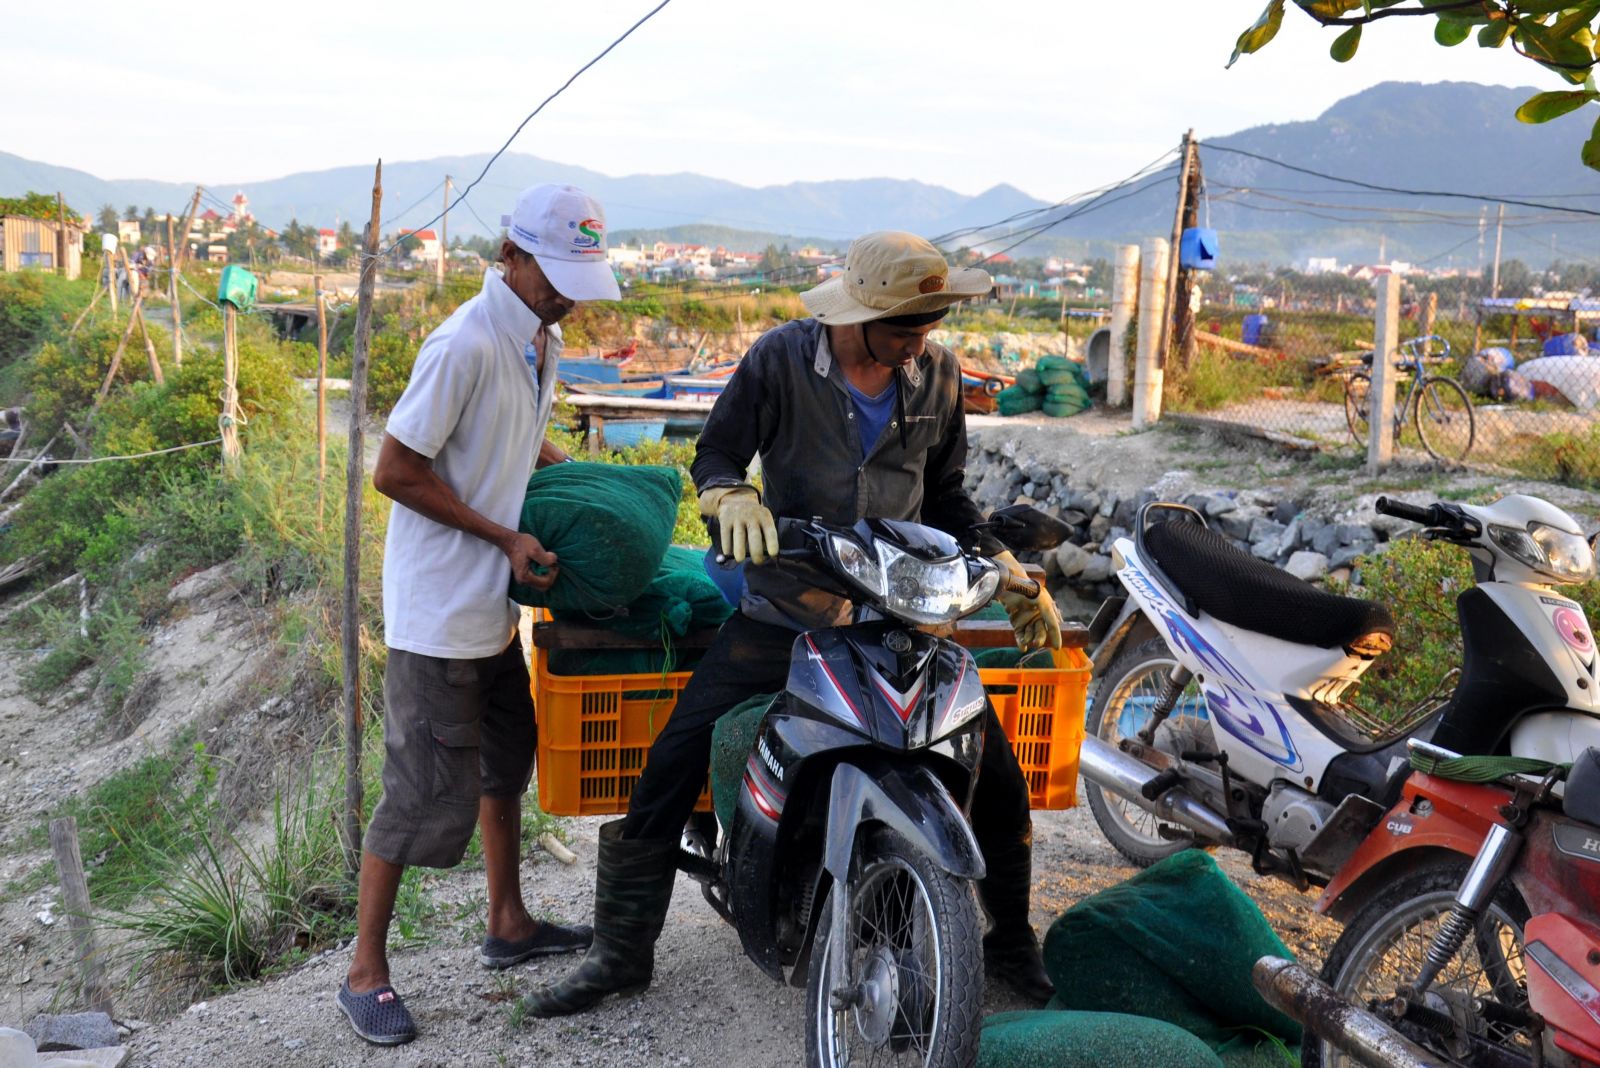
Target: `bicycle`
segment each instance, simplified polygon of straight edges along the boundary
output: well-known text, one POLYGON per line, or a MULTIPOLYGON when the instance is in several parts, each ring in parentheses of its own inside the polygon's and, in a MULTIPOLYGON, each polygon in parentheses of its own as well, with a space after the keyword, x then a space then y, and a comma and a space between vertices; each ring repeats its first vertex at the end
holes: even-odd
MULTIPOLYGON (((1435 334, 1401 342, 1396 368, 1411 375, 1409 389, 1394 410, 1394 438, 1399 443, 1409 409, 1417 436, 1425 450, 1436 459, 1461 462, 1471 449, 1475 439, 1475 416, 1470 396, 1460 383, 1451 377, 1426 374, 1422 349, 1425 343, 1435 343, 1442 347, 1442 355, 1429 361, 1446 364, 1452 356, 1449 342, 1435 334)), ((1347 424, 1358 446, 1364 446, 1368 440, 1371 375, 1364 371, 1356 371, 1348 377, 1345 384, 1344 401, 1347 424)), ((1370 364, 1373 357, 1369 352, 1363 362, 1370 364)))

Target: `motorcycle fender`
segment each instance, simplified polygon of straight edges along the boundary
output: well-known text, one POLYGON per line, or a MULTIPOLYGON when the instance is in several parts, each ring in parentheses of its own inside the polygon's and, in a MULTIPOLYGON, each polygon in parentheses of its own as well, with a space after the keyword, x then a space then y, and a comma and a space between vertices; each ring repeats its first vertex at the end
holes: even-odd
POLYGON ((1554 1042, 1560 1048, 1589 1062, 1600 1062, 1600 964, 1594 963, 1600 950, 1600 928, 1565 914, 1547 913, 1533 916, 1525 927, 1524 938, 1529 1002, 1554 1032, 1554 1042))
POLYGON ((1103 622, 1099 614, 1091 625, 1091 634, 1102 627, 1104 636, 1098 642, 1091 655, 1092 675, 1099 678, 1142 620, 1154 632, 1153 627, 1146 621, 1143 608, 1137 597, 1123 596, 1106 601, 1101 608, 1102 613, 1110 609, 1116 613, 1109 621, 1103 622))
POLYGON ((1407 872, 1443 854, 1452 854, 1469 861, 1475 856, 1492 826, 1501 821, 1496 809, 1511 799, 1511 794, 1503 788, 1452 781, 1413 771, 1404 786, 1401 798, 1378 823, 1330 881, 1315 908, 1345 923, 1374 892, 1407 872))
POLYGON ((846 882, 860 828, 867 823, 880 823, 897 833, 941 868, 959 878, 978 880, 986 874, 983 857, 967 820, 944 784, 924 766, 896 767, 885 762, 869 768, 842 762, 834 771, 830 794, 824 866, 835 882, 846 882))

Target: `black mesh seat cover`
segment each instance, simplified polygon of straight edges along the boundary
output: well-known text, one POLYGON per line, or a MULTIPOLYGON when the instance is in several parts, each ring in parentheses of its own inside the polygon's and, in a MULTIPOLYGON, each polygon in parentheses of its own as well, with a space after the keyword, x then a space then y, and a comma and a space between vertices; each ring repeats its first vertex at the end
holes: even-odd
POLYGON ((1375 631, 1393 638, 1393 620, 1387 609, 1377 602, 1329 594, 1274 566, 1246 555, 1217 533, 1195 522, 1170 521, 1154 524, 1145 531, 1142 542, 1157 566, 1198 608, 1231 625, 1293 643, 1328 648, 1344 647, 1375 631))

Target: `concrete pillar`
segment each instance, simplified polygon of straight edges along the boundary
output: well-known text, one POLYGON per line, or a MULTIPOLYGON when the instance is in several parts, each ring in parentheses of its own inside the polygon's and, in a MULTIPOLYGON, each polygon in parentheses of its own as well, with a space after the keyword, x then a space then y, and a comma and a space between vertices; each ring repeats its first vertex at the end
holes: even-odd
POLYGON ((1369 433, 1367 467, 1369 475, 1377 476, 1392 459, 1394 442, 1393 423, 1396 371, 1394 365, 1399 342, 1399 303, 1401 279, 1390 272, 1374 280, 1375 300, 1374 351, 1371 386, 1368 403, 1368 425, 1369 433))
POLYGON ((1138 430, 1153 425, 1160 417, 1164 373, 1159 352, 1167 310, 1166 305, 1170 244, 1166 238, 1147 238, 1141 249, 1137 350, 1133 399, 1133 427, 1138 430))
POLYGON ((1140 253, 1137 245, 1118 246, 1115 257, 1111 288, 1111 305, 1107 381, 1107 403, 1115 408, 1127 405, 1127 363, 1126 346, 1128 329, 1133 320, 1138 304, 1138 286, 1140 253))

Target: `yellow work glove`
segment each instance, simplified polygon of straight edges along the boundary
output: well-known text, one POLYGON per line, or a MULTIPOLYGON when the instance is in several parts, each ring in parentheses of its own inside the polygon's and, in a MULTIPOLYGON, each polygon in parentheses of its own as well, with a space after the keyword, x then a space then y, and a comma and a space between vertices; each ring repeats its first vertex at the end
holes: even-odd
MULTIPOLYGON (((1006 591, 1003 586, 998 596, 1005 608, 1016 635, 1019 648, 1025 652, 1044 647, 1059 649, 1062 641, 1061 620, 1058 609, 1047 589, 1041 584, 1036 598, 1006 591)), ((1027 577, 1022 566, 1009 551, 1004 551, 991 558, 1007 572, 1019 578, 1027 577)))
POLYGON ((749 486, 707 488, 699 497, 701 515, 718 519, 720 531, 720 552, 738 562, 748 561, 758 565, 777 557, 779 550, 778 539, 773 515, 761 502, 758 492, 749 486))

